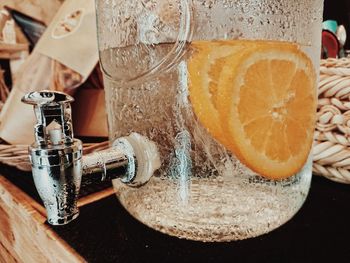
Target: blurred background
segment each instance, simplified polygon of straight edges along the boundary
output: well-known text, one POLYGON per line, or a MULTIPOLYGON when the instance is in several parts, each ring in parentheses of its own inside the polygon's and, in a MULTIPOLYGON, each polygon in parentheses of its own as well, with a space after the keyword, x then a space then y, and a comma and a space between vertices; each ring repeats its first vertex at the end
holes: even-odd
MULTIPOLYGON (((64 1, 65 0, 0 0, 0 110, 6 99, 17 75, 17 83, 21 74, 21 65, 26 61, 37 42, 47 26, 51 23, 54 16, 64 1), (7 40, 2 39, 2 32, 5 26, 8 21, 7 40), (10 23, 12 18, 14 23, 10 23), (5 10, 5 6, 9 7, 5 10)), ((324 31, 322 37, 322 47, 321 54, 322 58, 338 58, 350 56, 350 0, 324 0, 324 21, 331 20, 330 26, 334 21, 337 26, 324 27, 324 31)), ((67 89, 75 92, 75 88, 83 84, 87 76, 83 77, 68 67, 68 69, 54 61, 51 62, 56 66, 51 68, 53 72, 47 72, 51 67, 42 67, 48 70, 37 77, 47 78, 50 75, 56 76, 51 81, 54 88, 67 91, 67 89)), ((95 92, 103 103, 103 86, 100 72, 96 66, 93 71, 87 84, 92 84, 89 92, 95 92)), ((39 66, 39 60, 38 56, 31 56, 34 61, 30 64, 39 66)), ((24 86, 28 86, 26 82, 22 81, 24 86)))
MULTIPOLYGON (((343 24, 347 30, 347 35, 350 36, 350 0, 325 0, 324 13, 324 20, 337 20, 339 25, 343 24)), ((347 41, 345 48, 350 50, 350 41, 347 41)))

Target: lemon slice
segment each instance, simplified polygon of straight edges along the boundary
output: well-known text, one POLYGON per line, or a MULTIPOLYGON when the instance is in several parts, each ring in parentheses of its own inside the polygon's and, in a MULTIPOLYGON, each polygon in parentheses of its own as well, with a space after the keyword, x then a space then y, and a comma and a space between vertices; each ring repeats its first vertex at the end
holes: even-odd
POLYGON ((316 91, 316 73, 310 60, 295 44, 265 42, 261 41, 252 49, 244 51, 238 59, 234 55, 227 59, 220 75, 218 94, 218 99, 220 103, 218 108, 228 143, 227 147, 247 166, 258 173, 270 179, 282 179, 293 175, 301 169, 307 160, 313 141, 313 134, 316 117, 317 96, 316 91))
POLYGON ((225 145, 227 144, 223 130, 221 126, 219 113, 217 109, 218 103, 217 94, 219 78, 223 67, 226 62, 227 57, 239 53, 244 47, 244 43, 239 41, 235 42, 225 42, 215 41, 211 42, 207 41, 202 41, 200 42, 195 42, 191 44, 192 49, 192 55, 188 63, 189 79, 189 94, 192 105, 196 115, 203 126, 207 128, 208 132, 216 139, 225 145))
POLYGON ((316 114, 316 75, 311 61, 295 44, 282 42, 266 41, 236 41, 217 41, 213 42, 201 41, 192 44, 194 50, 191 58, 188 63, 189 79, 189 93, 193 109, 198 119, 211 135, 237 156, 247 167, 268 178, 275 179, 281 179, 291 176, 300 170, 307 160, 311 148, 316 114))

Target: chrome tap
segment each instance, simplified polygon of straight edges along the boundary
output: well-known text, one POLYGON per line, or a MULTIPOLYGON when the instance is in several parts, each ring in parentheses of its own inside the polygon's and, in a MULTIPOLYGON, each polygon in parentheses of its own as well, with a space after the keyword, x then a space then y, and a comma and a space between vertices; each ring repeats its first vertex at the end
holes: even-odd
POLYGON ((29 148, 29 156, 35 185, 47 211, 48 222, 53 225, 61 225, 66 224, 78 217, 79 213, 77 202, 83 174, 101 173, 101 180, 120 178, 125 183, 132 187, 137 187, 145 184, 160 166, 160 159, 156 145, 151 141, 137 133, 132 133, 128 136, 117 139, 109 149, 82 156, 82 142, 73 136, 71 109, 70 103, 74 101, 72 97, 61 92, 45 91, 27 93, 22 99, 22 102, 33 105, 37 123, 34 127, 35 141, 29 148), (117 173, 116 168, 124 167, 124 173, 117 173))

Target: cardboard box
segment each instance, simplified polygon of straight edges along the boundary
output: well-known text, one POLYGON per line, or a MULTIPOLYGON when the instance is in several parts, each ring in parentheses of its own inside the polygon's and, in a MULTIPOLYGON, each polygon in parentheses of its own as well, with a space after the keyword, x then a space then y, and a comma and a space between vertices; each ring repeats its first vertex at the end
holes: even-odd
POLYGON ((82 89, 78 89, 74 96, 75 100, 72 106, 73 126, 75 136, 92 137, 108 137, 107 115, 106 114, 105 106, 104 89, 92 89, 84 88, 82 89))

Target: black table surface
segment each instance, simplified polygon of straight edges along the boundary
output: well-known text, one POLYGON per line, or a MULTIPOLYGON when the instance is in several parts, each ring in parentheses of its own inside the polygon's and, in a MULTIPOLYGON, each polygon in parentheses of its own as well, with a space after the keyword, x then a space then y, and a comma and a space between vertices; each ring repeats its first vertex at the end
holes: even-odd
MULTIPOLYGON (((184 240, 162 234, 147 227, 131 217, 114 196, 109 197, 83 207, 79 218, 70 224, 59 227, 53 227, 56 233, 61 237, 89 262, 350 262, 350 186, 332 182, 326 179, 314 176, 309 195, 303 207, 289 222, 268 234, 256 238, 240 241, 221 243, 206 243, 184 240)), ((35 198, 37 198, 30 175, 5 166, 0 166, 0 173, 35 198)))

